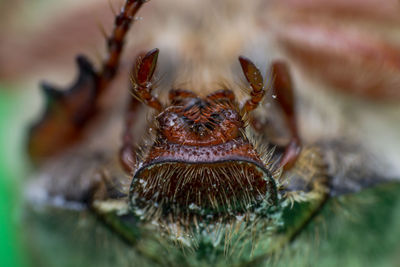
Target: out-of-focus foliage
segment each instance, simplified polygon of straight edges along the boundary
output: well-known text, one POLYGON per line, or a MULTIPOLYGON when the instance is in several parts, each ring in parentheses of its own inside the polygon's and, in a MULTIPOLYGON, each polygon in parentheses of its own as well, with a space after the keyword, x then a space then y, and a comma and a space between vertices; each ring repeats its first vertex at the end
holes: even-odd
POLYGON ((399 240, 400 234, 400 184, 388 184, 366 190, 358 194, 342 196, 337 199, 332 199, 324 209, 289 248, 285 250, 278 266, 389 266, 399 266, 400 260, 400 244, 399 240))
POLYGON ((0 86, 0 168, 0 262, 0 266, 24 266, 24 255, 22 248, 21 240, 23 235, 23 229, 21 229, 20 212, 20 195, 22 188, 23 178, 26 174, 24 170, 26 166, 22 155, 24 127, 25 121, 20 118, 24 116, 21 112, 21 99, 20 92, 12 90, 16 89, 5 86, 0 86))

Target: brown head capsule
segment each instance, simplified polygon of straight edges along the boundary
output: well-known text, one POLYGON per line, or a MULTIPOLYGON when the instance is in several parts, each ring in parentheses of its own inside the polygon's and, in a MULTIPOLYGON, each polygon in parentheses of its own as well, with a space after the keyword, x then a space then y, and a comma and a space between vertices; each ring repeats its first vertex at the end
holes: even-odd
MULTIPOLYGON (((134 173, 130 191, 131 206, 136 213, 149 220, 163 220, 170 218, 175 221, 186 217, 186 223, 190 223, 193 219, 223 220, 257 210, 261 207, 273 206, 277 198, 276 185, 270 171, 262 160, 260 155, 245 134, 245 125, 243 114, 255 108, 264 93, 263 80, 258 70, 250 60, 241 57, 240 62, 247 77, 246 69, 254 69, 248 81, 255 92, 250 93, 255 99, 249 99, 241 108, 232 91, 226 89, 217 91, 204 97, 200 97, 192 92, 184 90, 170 90, 170 105, 162 109, 156 118, 156 135, 154 143, 137 167, 134 173), (253 80, 257 80, 257 86, 252 84, 253 80)), ((135 95, 149 105, 158 101, 151 93, 151 75, 142 72, 154 72, 154 67, 139 67, 135 71, 135 95), (138 82, 138 77, 147 77, 147 81, 138 82)), ((137 62, 151 62, 156 65, 158 50, 152 50, 137 62)))

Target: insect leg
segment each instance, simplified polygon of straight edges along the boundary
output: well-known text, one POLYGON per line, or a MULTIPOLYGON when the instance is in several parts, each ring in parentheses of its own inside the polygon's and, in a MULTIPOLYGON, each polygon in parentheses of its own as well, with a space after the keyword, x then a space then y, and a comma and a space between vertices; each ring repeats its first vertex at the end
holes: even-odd
POLYGON ((296 161, 300 153, 301 149, 301 143, 298 131, 295 112, 294 101, 293 87, 290 75, 286 63, 279 61, 277 61, 272 64, 271 70, 273 77, 273 95, 283 112, 285 120, 291 135, 291 139, 285 150, 283 155, 281 159, 280 166, 286 169, 290 169, 296 161))
POLYGON ((79 71, 79 75, 75 83, 71 86, 63 90, 46 84, 42 86, 46 99, 46 105, 43 116, 31 126, 28 137, 28 152, 32 160, 36 163, 40 163, 46 160, 68 148, 80 141, 93 118, 99 113, 99 103, 100 97, 114 77, 117 71, 123 46, 123 41, 130 26, 133 21, 136 14, 140 8, 146 1, 144 0, 127 0, 115 20, 115 26, 110 38, 107 41, 108 55, 104 61, 100 71, 96 71, 92 64, 83 56, 79 56, 77 60, 79 71))
POLYGON ((129 29, 134 19, 136 14, 144 3, 147 1, 145 0, 127 0, 120 13, 115 19, 115 25, 112 33, 110 37, 107 41, 107 45, 108 55, 104 61, 102 65, 102 69, 99 74, 99 80, 98 89, 100 92, 106 88, 109 83, 114 77, 116 73, 118 68, 122 50, 125 36, 129 29))
POLYGON ((132 134, 132 128, 134 127, 136 116, 137 118, 137 113, 140 103, 136 98, 132 97, 129 101, 127 109, 125 114, 124 127, 122 137, 122 145, 119 152, 119 158, 121 165, 126 172, 130 174, 132 171, 136 163, 136 157, 135 153, 134 140, 132 134))

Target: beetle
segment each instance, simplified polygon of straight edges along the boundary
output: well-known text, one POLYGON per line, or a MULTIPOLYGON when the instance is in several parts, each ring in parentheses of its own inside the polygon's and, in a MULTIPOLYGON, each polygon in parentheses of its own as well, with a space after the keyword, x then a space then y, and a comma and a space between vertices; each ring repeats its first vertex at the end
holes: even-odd
MULTIPOLYGON (((237 254, 241 261, 246 262, 259 257, 266 258, 278 248, 268 245, 271 240, 280 240, 275 234, 286 227, 291 229, 280 244, 290 241, 320 209, 332 192, 339 191, 334 179, 329 179, 327 153, 302 143, 298 133, 292 87, 287 66, 281 62, 273 62, 271 70, 272 81, 271 90, 279 107, 290 136, 289 141, 283 145, 261 136, 261 141, 250 140, 268 127, 251 114, 263 99, 266 87, 261 73, 252 61, 244 57, 238 57, 247 84, 238 86, 250 96, 240 104, 230 85, 225 85, 209 94, 199 96, 196 92, 185 89, 175 88, 169 92, 169 104, 163 104, 152 92, 156 83, 153 79, 159 53, 157 49, 138 56, 133 68, 132 89, 134 96, 130 98, 124 120, 122 145, 119 150, 119 158, 122 168, 111 162, 116 159, 106 153, 102 153, 83 146, 64 152, 68 148, 85 139, 89 126, 101 112, 98 107, 101 94, 106 90, 117 72, 125 35, 134 17, 145 1, 126 1, 124 8, 116 18, 113 34, 108 39, 108 56, 97 72, 85 57, 78 57, 80 75, 77 81, 69 90, 61 91, 47 85, 43 87, 48 100, 44 116, 31 128, 28 146, 31 157, 38 164, 50 160, 42 173, 48 173, 47 168, 61 169, 63 165, 69 165, 72 173, 63 182, 53 181, 47 187, 51 196, 60 196, 68 202, 84 204, 103 222, 126 242, 133 245, 155 239, 168 248, 169 241, 193 252, 188 258, 194 258, 211 249, 215 255, 242 252, 237 254), (140 140, 135 140, 132 133, 138 119, 138 110, 141 101, 156 111, 155 118, 149 121, 149 136, 140 140), (282 218, 288 207, 301 203, 310 205, 304 217, 289 227, 290 223, 282 218), (138 149, 135 142, 145 143, 138 149), (128 171, 129 179, 123 174, 123 170, 128 171), (86 175, 84 169, 95 171, 86 175), (143 240, 142 235, 152 237, 143 240)), ((153 253, 138 254, 145 259, 154 259, 153 253)), ((183 256, 179 250, 173 253, 177 259, 183 256)))

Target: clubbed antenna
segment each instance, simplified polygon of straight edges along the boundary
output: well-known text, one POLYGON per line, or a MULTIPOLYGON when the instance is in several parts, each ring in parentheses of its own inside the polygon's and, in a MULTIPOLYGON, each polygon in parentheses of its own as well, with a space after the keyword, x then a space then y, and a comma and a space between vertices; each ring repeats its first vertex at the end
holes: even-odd
POLYGON ((160 102, 156 97, 152 95, 153 86, 152 79, 156 68, 159 51, 158 49, 153 49, 147 53, 143 56, 139 55, 136 60, 135 70, 133 74, 133 78, 134 92, 135 96, 147 105, 161 112, 162 106, 160 102))
POLYGON ((140 102, 142 102, 151 107, 161 112, 162 106, 158 99, 151 94, 153 87, 152 79, 156 68, 159 49, 154 49, 145 54, 139 54, 134 65, 133 70, 132 84, 134 97, 129 98, 128 107, 125 114, 125 119, 122 140, 122 145, 119 152, 119 159, 124 170, 129 174, 134 170, 136 162, 136 156, 135 141, 132 132, 137 116, 137 112, 140 102))
POLYGON ((243 71, 243 73, 246 78, 252 89, 250 93, 251 97, 250 99, 246 101, 242 107, 242 114, 247 113, 257 108, 259 104, 262 100, 265 94, 263 78, 259 70, 251 60, 243 56, 239 56, 239 61, 243 71))
POLYGON ((43 115, 38 121, 34 123, 30 129, 28 139, 28 152, 31 158, 35 163, 39 163, 73 145, 81 139, 89 123, 98 112, 98 103, 101 95, 115 76, 118 68, 123 47, 124 39, 138 11, 146 1, 144 0, 127 0, 121 10, 115 19, 115 26, 109 38, 107 38, 107 55, 103 62, 100 71, 96 71, 91 63, 83 56, 78 57, 78 63, 79 73, 78 77, 73 85, 65 89, 58 89, 47 84, 42 86, 43 91, 46 97, 46 107, 43 115))

